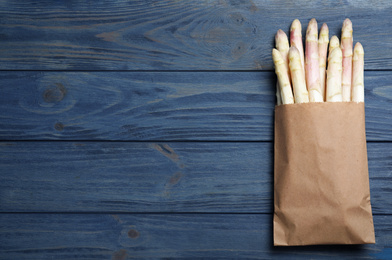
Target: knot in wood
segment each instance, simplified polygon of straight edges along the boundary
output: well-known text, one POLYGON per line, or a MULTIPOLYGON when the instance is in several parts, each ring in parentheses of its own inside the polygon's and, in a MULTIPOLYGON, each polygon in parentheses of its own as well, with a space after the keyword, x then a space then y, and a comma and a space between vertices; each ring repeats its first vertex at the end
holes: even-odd
POLYGON ((62 101, 65 96, 67 92, 67 90, 62 83, 55 83, 54 86, 51 86, 46 89, 43 94, 43 98, 45 102, 52 103, 56 103, 62 101))
POLYGON ((64 129, 64 125, 60 122, 57 122, 54 126, 54 128, 58 131, 62 131, 64 129))
POLYGON ((130 229, 128 232, 128 237, 134 239, 138 238, 139 237, 139 233, 138 231, 134 229, 130 229))

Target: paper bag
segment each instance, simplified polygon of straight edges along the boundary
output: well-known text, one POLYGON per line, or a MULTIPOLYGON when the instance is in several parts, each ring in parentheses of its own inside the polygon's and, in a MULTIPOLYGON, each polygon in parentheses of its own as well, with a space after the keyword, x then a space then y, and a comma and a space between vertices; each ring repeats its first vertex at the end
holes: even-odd
POLYGON ((277 106, 275 110, 275 144, 274 183, 274 216, 273 221, 274 245, 279 246, 323 244, 360 244, 375 243, 375 238, 370 199, 367 153, 366 143, 364 103, 347 102, 325 103, 314 103, 294 104, 277 106))

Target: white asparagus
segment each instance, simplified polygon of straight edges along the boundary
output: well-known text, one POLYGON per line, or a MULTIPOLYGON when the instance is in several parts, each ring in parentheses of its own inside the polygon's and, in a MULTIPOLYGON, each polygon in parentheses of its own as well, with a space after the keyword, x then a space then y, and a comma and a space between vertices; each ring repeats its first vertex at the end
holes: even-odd
MULTIPOLYGON (((279 29, 276 34, 275 39, 275 45, 277 50, 281 53, 286 66, 289 79, 291 81, 289 73, 288 61, 289 43, 287 35, 280 29, 279 29)), ((277 83, 277 90, 276 94, 277 96, 277 105, 281 105, 282 104, 281 97, 281 92, 280 94, 281 89, 279 85, 279 80, 277 83)))
POLYGON ((362 45, 358 42, 355 46, 354 48, 353 63, 353 80, 352 97, 352 101, 357 102, 364 102, 364 50, 362 45))
POLYGON ((329 53, 331 53, 334 48, 339 47, 340 47, 340 45, 338 37, 335 35, 331 37, 329 44, 329 53))
POLYGON ((297 19, 296 19, 292 22, 290 30, 290 46, 295 47, 297 48, 300 54, 301 63, 303 70, 304 76, 305 78, 305 68, 304 51, 302 39, 302 26, 299 20, 297 19))
POLYGON ((323 102, 323 97, 321 93, 319 75, 319 69, 318 46, 318 31, 317 22, 314 18, 309 22, 306 34, 305 60, 305 64, 306 84, 308 89, 310 102, 323 102))
POLYGON ((353 44, 353 35, 352 22, 347 17, 343 23, 341 35, 341 46, 343 58, 342 63, 342 101, 351 101, 352 79, 352 66, 353 44))
POLYGON ((342 70, 342 52, 340 48, 341 47, 335 47, 329 55, 328 60, 327 77, 326 100, 328 102, 341 102, 342 100, 341 86, 342 70))
POLYGON ((282 55, 278 50, 274 48, 272 51, 272 55, 275 67, 275 72, 277 76, 280 88, 282 103, 285 104, 292 104, 294 103, 294 99, 290 82, 288 70, 285 64, 285 62, 282 55))
POLYGON ((325 96, 326 76, 326 66, 328 49, 329 37, 329 30, 327 24, 324 23, 321 28, 320 31, 318 43, 319 64, 320 84, 321 93, 323 97, 324 102, 325 100, 325 96))
POLYGON ((300 53, 298 49, 294 46, 292 46, 289 50, 289 64, 292 82, 294 94, 294 97, 295 103, 305 103, 309 102, 309 98, 304 75, 303 68, 301 62, 300 53))
POLYGON ((280 51, 287 67, 288 67, 288 60, 289 44, 288 38, 286 34, 283 30, 279 29, 276 34, 275 39, 275 43, 276 49, 280 51))

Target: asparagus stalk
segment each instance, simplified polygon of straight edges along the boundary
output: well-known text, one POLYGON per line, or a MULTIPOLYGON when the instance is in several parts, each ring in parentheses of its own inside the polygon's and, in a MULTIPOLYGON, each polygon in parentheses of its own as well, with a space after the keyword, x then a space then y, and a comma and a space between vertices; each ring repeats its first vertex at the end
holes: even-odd
POLYGON ((284 59, 282 55, 278 50, 274 48, 272 52, 272 55, 275 67, 275 72, 277 76, 279 84, 281 95, 282 103, 285 104, 293 104, 294 100, 292 91, 287 67, 286 67, 284 59))
POLYGON ((309 98, 310 102, 323 102, 323 97, 321 91, 319 76, 319 70, 318 47, 318 31, 317 22, 314 18, 309 22, 306 34, 305 63, 306 82, 309 93, 309 98))
POLYGON ((341 46, 343 58, 342 73, 342 101, 350 101, 351 99, 352 66, 353 44, 353 34, 352 23, 347 17, 343 23, 342 29, 341 40, 341 46))
POLYGON ((357 42, 354 48, 353 63, 353 82, 352 97, 352 101, 359 102, 364 102, 364 50, 361 44, 357 42))
POLYGON ((342 52, 340 48, 341 47, 335 47, 329 54, 328 61, 327 78, 326 101, 329 102, 341 102, 342 100, 342 95, 341 91, 342 87, 341 85, 342 71, 342 52))
POLYGON ((288 60, 289 44, 288 38, 286 34, 283 30, 279 29, 276 34, 275 39, 276 49, 280 51, 285 61, 287 61, 287 65, 288 64, 288 60))
POLYGON ((295 103, 305 103, 309 102, 309 98, 304 75, 303 68, 301 62, 300 53, 298 49, 294 46, 292 46, 289 50, 289 64, 292 82, 294 93, 295 103))
POLYGON ((304 51, 302 39, 302 26, 299 20, 297 19, 295 19, 292 23, 290 30, 290 45, 296 47, 299 52, 301 63, 302 68, 305 78, 305 70, 304 51))
MULTIPOLYGON (((275 44, 276 48, 282 55, 285 65, 287 69, 287 73, 289 73, 288 66, 288 58, 289 44, 287 36, 282 30, 278 30, 275 37, 275 44)), ((276 94, 277 98, 277 105, 283 104, 282 103, 280 89, 281 89, 279 85, 279 80, 277 83, 277 90, 276 94)), ((289 79, 290 81, 290 75, 288 75, 289 79)))
MULTIPOLYGON (((288 56, 289 50, 289 43, 287 35, 280 29, 279 29, 275 37, 276 47, 277 50, 281 53, 286 67, 288 72, 289 66, 288 56)), ((289 77, 290 79, 290 74, 289 77)))
POLYGON ((337 36, 335 35, 331 37, 329 45, 329 53, 331 53, 333 49, 340 46, 339 40, 337 36))
POLYGON ((321 28, 318 43, 319 66, 320 81, 320 85, 321 93, 323 97, 324 102, 325 100, 325 95, 326 75, 326 65, 328 48, 329 38, 329 30, 327 24, 324 23, 321 28))

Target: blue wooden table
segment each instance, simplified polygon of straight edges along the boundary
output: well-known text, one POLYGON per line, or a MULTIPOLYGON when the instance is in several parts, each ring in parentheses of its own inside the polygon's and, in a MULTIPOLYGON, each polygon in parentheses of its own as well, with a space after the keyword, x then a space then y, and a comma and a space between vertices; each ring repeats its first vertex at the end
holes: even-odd
POLYGON ((0 1, 0 259, 84 259, 177 258, 330 259, 392 259, 392 72, 392 2, 388 1, 267 1, 192 0, 186 1, 71 1, 27 0, 23 1, 0 1), (308 21, 313 17, 329 26, 331 35, 339 35, 342 23, 347 16, 354 24, 354 42, 360 41, 365 48, 366 128, 368 146, 370 185, 376 235, 376 245, 277 247, 272 246, 273 174, 273 119, 275 99, 275 78, 271 56, 275 32, 280 28, 287 32, 293 19, 299 18, 303 25, 303 34, 308 21))

